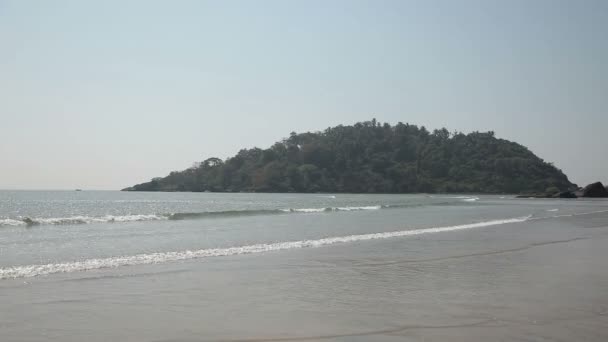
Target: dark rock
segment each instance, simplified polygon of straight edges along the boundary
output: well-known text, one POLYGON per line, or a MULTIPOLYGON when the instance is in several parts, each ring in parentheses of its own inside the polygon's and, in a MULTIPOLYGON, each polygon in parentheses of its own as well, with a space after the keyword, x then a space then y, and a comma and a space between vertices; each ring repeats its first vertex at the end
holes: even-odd
POLYGON ((583 190, 583 197, 608 197, 608 190, 605 188, 601 182, 597 182, 587 185, 583 190))
POLYGON ((564 191, 562 192, 552 193, 548 192, 542 193, 532 193, 517 195, 516 198, 576 198, 581 196, 577 196, 576 192, 568 191, 564 191))
POLYGON ((559 198, 577 198, 577 196, 574 192, 570 191, 563 191, 565 192, 561 192, 555 195, 554 197, 559 198))

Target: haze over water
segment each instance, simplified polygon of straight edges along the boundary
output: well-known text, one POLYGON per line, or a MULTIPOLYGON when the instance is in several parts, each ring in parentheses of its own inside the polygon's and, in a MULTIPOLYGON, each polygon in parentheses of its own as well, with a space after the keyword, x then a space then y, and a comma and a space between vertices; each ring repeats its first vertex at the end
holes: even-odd
POLYGON ((566 340, 605 341, 608 337, 608 202, 600 200, 538 200, 516 199, 511 196, 293 194, 257 194, 78 192, 2 191, 0 197, 0 339, 4 341, 105 341, 298 340, 377 341, 566 340))

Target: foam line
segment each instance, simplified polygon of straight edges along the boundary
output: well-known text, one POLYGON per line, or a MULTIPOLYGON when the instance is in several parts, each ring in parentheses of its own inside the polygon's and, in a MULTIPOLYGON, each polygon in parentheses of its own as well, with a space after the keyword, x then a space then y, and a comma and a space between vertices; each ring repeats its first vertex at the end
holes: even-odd
POLYGON ((104 258, 88 259, 80 261, 39 265, 29 265, 0 268, 0 279, 7 279, 39 276, 60 273, 64 273, 135 265, 154 264, 201 258, 261 253, 294 249, 317 247, 371 240, 382 239, 461 230, 513 223, 525 222, 530 216, 515 218, 489 221, 460 225, 388 232, 332 237, 313 240, 304 240, 250 245, 234 247, 152 253, 135 255, 104 258))

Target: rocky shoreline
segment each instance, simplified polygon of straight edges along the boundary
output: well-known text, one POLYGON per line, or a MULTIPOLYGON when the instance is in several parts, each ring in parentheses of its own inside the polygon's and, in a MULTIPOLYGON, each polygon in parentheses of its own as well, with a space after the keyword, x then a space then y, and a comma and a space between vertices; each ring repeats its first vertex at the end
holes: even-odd
POLYGON ((590 184, 583 188, 579 188, 575 190, 567 191, 553 191, 549 189, 543 193, 535 193, 518 195, 517 198, 577 198, 581 197, 586 198, 608 198, 608 186, 604 186, 601 182, 596 182, 591 184, 590 184))

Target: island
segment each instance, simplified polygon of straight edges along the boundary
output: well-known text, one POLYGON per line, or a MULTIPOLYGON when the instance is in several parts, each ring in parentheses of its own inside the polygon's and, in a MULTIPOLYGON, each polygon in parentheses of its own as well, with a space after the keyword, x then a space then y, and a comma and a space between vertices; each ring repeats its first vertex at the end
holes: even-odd
POLYGON ((556 193, 573 191, 577 188, 560 169, 538 157, 527 148, 517 143, 496 137, 494 132, 474 132, 467 134, 449 131, 445 128, 429 131, 424 127, 400 122, 395 125, 378 122, 374 119, 352 125, 331 127, 320 132, 292 133, 288 137, 266 149, 254 148, 241 150, 234 156, 225 160, 217 158, 208 158, 183 171, 175 171, 166 176, 123 189, 127 191, 251 192, 288 192, 311 193, 322 192, 343 193, 503 193, 520 194, 556 193))

